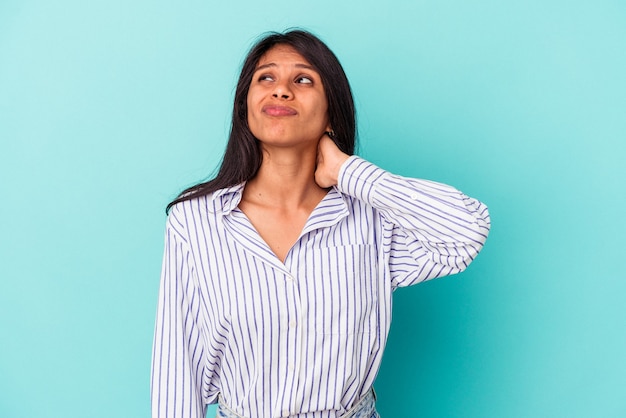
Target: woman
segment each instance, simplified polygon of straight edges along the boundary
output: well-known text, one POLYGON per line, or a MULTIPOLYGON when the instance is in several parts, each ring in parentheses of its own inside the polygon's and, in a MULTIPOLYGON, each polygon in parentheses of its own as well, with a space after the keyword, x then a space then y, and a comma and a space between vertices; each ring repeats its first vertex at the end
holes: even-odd
POLYGON ((236 90, 231 133, 221 168, 215 179, 186 190, 170 204, 152 364, 152 395, 153 417, 204 417, 207 404, 219 402, 218 417, 377 417, 372 386, 382 358, 390 324, 392 293, 396 288, 463 271, 483 246, 490 224, 486 206, 443 184, 395 176, 352 154, 355 140, 355 112, 349 84, 337 58, 318 38, 302 30, 266 36, 253 47, 245 60, 236 90))

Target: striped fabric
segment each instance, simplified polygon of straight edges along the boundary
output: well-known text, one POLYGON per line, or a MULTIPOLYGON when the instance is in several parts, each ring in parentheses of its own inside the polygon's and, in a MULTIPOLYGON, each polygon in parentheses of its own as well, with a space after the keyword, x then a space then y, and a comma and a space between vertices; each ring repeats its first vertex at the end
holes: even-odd
POLYGON ((207 404, 216 403, 219 394, 228 408, 245 417, 335 418, 344 413, 369 391, 380 365, 390 325, 393 289, 464 270, 481 249, 491 226, 486 206, 443 184, 395 176, 354 155, 340 169, 339 184, 330 191, 311 214, 299 238, 283 263, 274 255, 239 208, 243 184, 175 205, 167 220, 163 266, 154 340, 151 387, 153 418, 204 418, 207 404))

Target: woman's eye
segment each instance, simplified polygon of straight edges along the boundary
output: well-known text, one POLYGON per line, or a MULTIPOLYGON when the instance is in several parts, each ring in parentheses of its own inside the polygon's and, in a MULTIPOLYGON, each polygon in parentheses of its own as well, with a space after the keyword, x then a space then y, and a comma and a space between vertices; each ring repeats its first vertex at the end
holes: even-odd
POLYGON ((296 79, 296 81, 297 83, 302 84, 312 84, 313 82, 314 81, 310 78, 305 76, 302 76, 296 79))
POLYGON ((269 75, 261 75, 258 80, 261 81, 273 81, 273 78, 269 75))

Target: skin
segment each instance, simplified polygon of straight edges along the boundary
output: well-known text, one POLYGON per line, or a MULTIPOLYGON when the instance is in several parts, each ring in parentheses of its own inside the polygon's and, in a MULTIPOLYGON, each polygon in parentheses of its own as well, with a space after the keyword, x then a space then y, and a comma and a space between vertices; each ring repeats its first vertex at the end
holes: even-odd
POLYGON ((327 193, 329 187, 336 185, 340 167, 348 158, 324 132, 331 130, 327 113, 327 100, 321 78, 306 59, 289 46, 277 45, 261 57, 251 83, 247 99, 248 111, 248 123, 251 131, 260 142, 264 158, 257 175, 246 184, 239 207, 246 215, 257 231, 280 260, 284 262, 291 248, 297 240, 310 214, 327 193))

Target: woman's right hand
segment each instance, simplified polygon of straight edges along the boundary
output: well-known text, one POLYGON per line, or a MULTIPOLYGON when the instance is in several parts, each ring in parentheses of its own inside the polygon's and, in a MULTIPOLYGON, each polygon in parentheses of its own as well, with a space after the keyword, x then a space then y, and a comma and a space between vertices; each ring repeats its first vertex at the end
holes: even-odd
POLYGON ((320 140, 318 144, 317 155, 317 164, 315 174, 315 180, 318 185, 323 188, 328 188, 337 184, 339 171, 341 166, 350 156, 341 151, 329 136, 325 133, 320 140))

